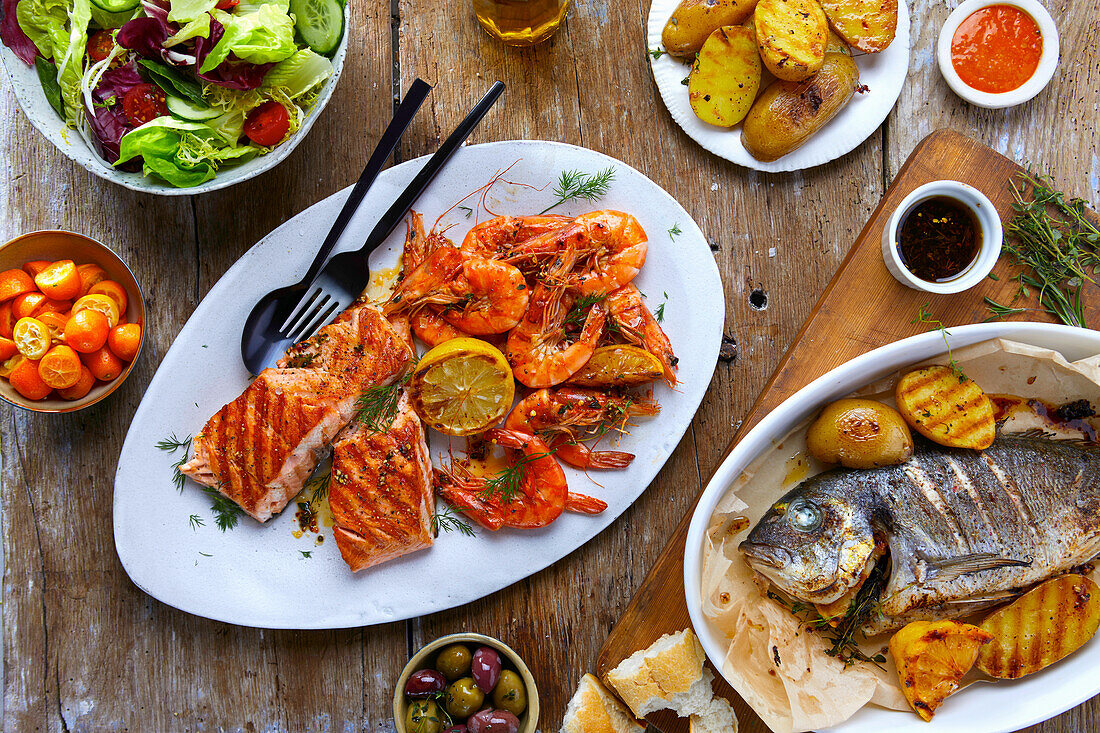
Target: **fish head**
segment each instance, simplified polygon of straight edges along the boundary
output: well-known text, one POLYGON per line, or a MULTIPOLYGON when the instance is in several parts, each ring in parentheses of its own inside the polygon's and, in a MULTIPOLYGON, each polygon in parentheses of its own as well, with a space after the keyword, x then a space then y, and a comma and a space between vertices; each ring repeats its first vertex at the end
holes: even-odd
POLYGON ((821 490, 821 483, 810 479, 777 501, 759 521, 739 547, 751 568, 765 577, 786 593, 800 600, 823 604, 835 601, 860 582, 862 572, 875 550, 875 538, 869 519, 850 498, 841 492, 821 490))

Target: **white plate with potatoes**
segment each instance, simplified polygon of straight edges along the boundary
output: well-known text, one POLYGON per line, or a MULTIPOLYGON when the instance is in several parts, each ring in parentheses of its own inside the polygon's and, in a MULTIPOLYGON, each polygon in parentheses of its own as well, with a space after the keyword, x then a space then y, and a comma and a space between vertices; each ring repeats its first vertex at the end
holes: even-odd
POLYGON ((739 165, 770 172, 800 170, 827 163, 852 151, 878 128, 896 103, 907 75, 910 49, 909 14, 905 0, 897 0, 896 14, 891 0, 652 0, 647 35, 654 77, 670 114, 689 136, 709 151, 739 165))

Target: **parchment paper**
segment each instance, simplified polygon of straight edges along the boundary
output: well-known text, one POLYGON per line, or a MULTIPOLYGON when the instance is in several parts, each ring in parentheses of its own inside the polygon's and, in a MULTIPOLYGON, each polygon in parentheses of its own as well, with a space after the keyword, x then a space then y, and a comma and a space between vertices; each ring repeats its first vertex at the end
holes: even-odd
MULTIPOLYGON (((824 653, 830 642, 803 628, 797 618, 763 593, 737 547, 754 524, 780 496, 802 481, 829 468, 808 456, 805 445, 806 421, 750 464, 718 505, 709 526, 702 573, 703 611, 727 636, 730 642, 722 671, 745 700, 774 732, 781 733, 810 730, 841 724, 867 703, 900 710, 908 709, 888 652, 884 671, 866 662, 850 666, 824 653), (739 515, 750 519, 749 529, 737 529, 733 521, 739 515)), ((964 373, 990 394, 1008 394, 1041 399, 1056 405, 1083 398, 1100 407, 1100 354, 1071 364, 1056 352, 998 338, 954 351, 953 356, 964 373)), ((912 365, 851 395, 875 398, 894 406, 893 389, 900 376, 915 367, 948 361, 943 357, 912 365)), ((1002 429, 1016 433, 1034 427, 1052 428, 1032 414, 1011 417, 1002 429)), ((884 650, 890 635, 881 635, 861 645, 871 655, 884 650)), ((1092 418, 1093 427, 1100 425, 1100 419, 1092 418)))

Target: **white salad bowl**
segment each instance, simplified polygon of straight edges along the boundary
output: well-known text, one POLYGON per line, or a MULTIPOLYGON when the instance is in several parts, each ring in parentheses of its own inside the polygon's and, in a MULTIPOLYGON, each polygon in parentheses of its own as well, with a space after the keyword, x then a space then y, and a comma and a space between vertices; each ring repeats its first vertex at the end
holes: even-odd
MULTIPOLYGON (((716 506, 751 461, 775 444, 824 405, 905 367, 945 353, 944 334, 937 330, 907 338, 866 353, 826 373, 785 400, 743 437, 714 473, 699 500, 691 520, 685 546, 684 571, 686 603, 693 626, 711 663, 721 672, 729 639, 702 614, 701 584, 705 536, 716 506)), ((1030 726, 1066 711, 1100 692, 1100 643, 1092 643, 1040 673, 1009 683, 972 685, 937 712, 930 724, 909 711, 897 711, 868 705, 842 724, 830 730, 847 733, 1006 733, 1030 726)), ((1072 362, 1100 353, 1100 332, 1054 324, 1017 322, 980 324, 951 327, 947 338, 954 349, 999 337, 1057 351, 1072 362)))
POLYGON ((190 196, 223 189, 250 179, 273 168, 288 156, 306 136, 317 118, 328 102, 341 75, 346 54, 350 24, 350 2, 344 6, 344 34, 332 58, 333 74, 324 83, 313 108, 306 116, 297 132, 272 152, 220 170, 214 178, 198 186, 183 188, 173 186, 158 178, 146 176, 140 172, 130 172, 114 168, 89 147, 79 132, 69 128, 46 99, 34 67, 26 64, 4 45, 0 43, 0 56, 18 102, 31 124, 64 154, 90 172, 106 180, 136 191, 168 196, 190 196))

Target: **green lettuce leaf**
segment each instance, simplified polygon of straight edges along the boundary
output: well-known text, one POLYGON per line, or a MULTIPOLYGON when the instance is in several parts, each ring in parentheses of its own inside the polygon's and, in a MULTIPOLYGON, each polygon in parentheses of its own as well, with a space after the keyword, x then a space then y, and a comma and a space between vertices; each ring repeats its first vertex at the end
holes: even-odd
POLYGON ((168 21, 176 23, 187 23, 197 19, 214 9, 217 4, 218 0, 171 0, 170 5, 169 12, 167 16, 168 21))
POLYGON ((143 170, 146 175, 155 175, 178 187, 193 187, 212 179, 221 163, 244 161, 260 153, 260 149, 250 145, 227 145, 214 129, 205 124, 179 120, 169 117, 160 117, 127 133, 120 141, 120 157, 116 166, 140 156, 143 161, 143 170))
POLYGON ((88 28, 91 21, 91 0, 72 0, 72 6, 69 10, 69 21, 68 42, 63 50, 55 49, 54 60, 59 70, 58 81, 69 122, 75 126, 77 120, 77 111, 83 109, 81 84, 84 73, 84 62, 88 37, 88 28))
POLYGON ((35 45, 43 57, 60 59, 69 44, 69 24, 68 5, 64 0, 22 0, 15 6, 16 18, 21 29, 35 45))
POLYGON ((261 88, 282 88, 291 99, 295 99, 312 90, 329 78, 333 72, 332 64, 328 59, 307 48, 299 51, 289 58, 276 64, 266 74, 261 88))
POLYGON ((239 5, 236 13, 232 14, 217 10, 212 11, 212 15, 222 24, 225 30, 224 34, 207 56, 200 68, 200 73, 207 73, 219 65, 232 53, 240 59, 257 64, 280 62, 292 56, 297 50, 294 38, 294 22, 288 11, 288 7, 273 1, 249 7, 246 12, 241 12, 239 5))
POLYGON ((204 13, 200 17, 189 22, 174 34, 165 39, 162 45, 167 48, 177 45, 186 41, 197 37, 208 38, 210 30, 210 16, 204 13))

